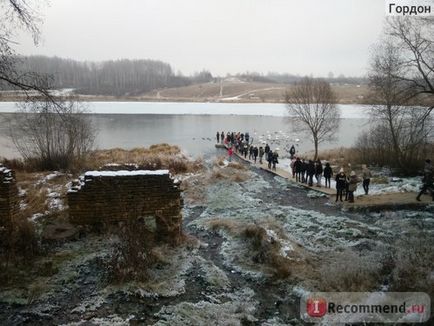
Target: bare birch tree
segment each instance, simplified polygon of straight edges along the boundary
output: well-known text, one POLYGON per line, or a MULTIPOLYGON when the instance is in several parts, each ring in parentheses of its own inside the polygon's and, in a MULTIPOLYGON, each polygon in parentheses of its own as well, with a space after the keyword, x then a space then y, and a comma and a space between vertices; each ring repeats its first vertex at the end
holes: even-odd
POLYGON ((300 82, 295 84, 286 94, 286 101, 289 114, 295 118, 294 125, 297 130, 303 132, 310 133, 312 137, 312 141, 314 145, 315 152, 314 159, 318 159, 318 147, 320 143, 328 140, 332 140, 339 128, 340 120, 340 112, 336 105, 336 96, 329 83, 323 80, 310 78, 307 77, 300 82))

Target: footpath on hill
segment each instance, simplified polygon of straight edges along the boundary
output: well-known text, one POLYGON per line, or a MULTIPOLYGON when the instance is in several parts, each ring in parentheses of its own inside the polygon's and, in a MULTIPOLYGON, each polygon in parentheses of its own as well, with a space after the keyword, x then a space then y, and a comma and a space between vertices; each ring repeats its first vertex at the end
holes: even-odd
MULTIPOLYGON (((422 196, 420 202, 416 200, 417 193, 413 192, 393 192, 380 194, 356 196, 354 204, 346 201, 341 205, 346 209, 353 210, 364 209, 375 210, 399 208, 420 208, 430 204, 434 204, 430 196, 426 195, 422 196)), ((315 186, 309 186, 305 183, 297 182, 290 171, 277 167, 274 169, 268 169, 268 162, 264 160, 262 164, 260 164, 258 159, 256 163, 252 160, 246 158, 234 150, 234 155, 243 161, 250 164, 255 167, 281 177, 300 186, 329 196, 331 202, 335 202, 336 189, 332 188, 319 187, 315 186)), ((216 148, 227 149, 225 145, 221 144, 215 144, 216 148)))

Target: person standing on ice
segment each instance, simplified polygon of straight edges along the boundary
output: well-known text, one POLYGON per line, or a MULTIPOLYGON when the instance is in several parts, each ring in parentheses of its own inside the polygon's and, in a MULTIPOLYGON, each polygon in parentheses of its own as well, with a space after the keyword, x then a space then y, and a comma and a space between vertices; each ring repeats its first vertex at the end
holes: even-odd
POLYGON ((222 144, 224 141, 224 133, 222 130, 221 134, 221 138, 220 139, 222 140, 220 140, 222 144))
POLYGON ((249 144, 249 141, 250 137, 248 132, 246 132, 245 135, 245 139, 248 144, 249 144))
POLYGON ((325 179, 325 186, 327 189, 327 184, 329 189, 331 186, 331 178, 333 175, 333 173, 332 168, 331 168, 329 163, 327 162, 324 169, 323 174, 323 175, 325 179))
POLYGON ((294 158, 296 151, 294 145, 292 145, 289 151, 291 160, 294 158))
POLYGON ((220 141, 220 133, 218 132, 216 134, 216 138, 218 144, 220 141))
POLYGON ((420 201, 420 197, 428 190, 431 194, 433 202, 434 200, 434 180, 433 169, 430 158, 425 161, 424 171, 424 175, 422 180, 423 184, 419 193, 416 198, 417 201, 420 201))
POLYGON ((232 146, 228 148, 228 161, 231 162, 232 160, 233 152, 233 148, 232 146))
POLYGON ((341 202, 343 201, 342 198, 344 189, 346 188, 347 178, 344 172, 344 170, 342 167, 339 172, 336 176, 336 180, 335 178, 336 184, 336 191, 337 189, 336 196, 336 202, 337 202, 339 198, 341 202))
POLYGON ((364 191, 365 191, 365 195, 368 195, 369 189, 370 180, 372 176, 371 172, 364 163, 362 166, 362 173, 363 183, 362 183, 364 191))

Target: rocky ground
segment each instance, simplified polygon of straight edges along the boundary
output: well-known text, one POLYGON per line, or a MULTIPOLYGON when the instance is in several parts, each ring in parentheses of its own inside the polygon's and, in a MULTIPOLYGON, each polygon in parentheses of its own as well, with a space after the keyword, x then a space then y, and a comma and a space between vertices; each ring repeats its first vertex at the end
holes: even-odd
POLYGON ((182 176, 185 191, 184 230, 187 236, 183 244, 177 247, 162 245, 158 248, 161 255, 160 262, 150 268, 148 281, 117 284, 110 282, 108 265, 117 237, 106 234, 84 233, 77 239, 50 246, 43 257, 38 259, 29 269, 20 271, 9 285, 0 286, 0 318, 2 325, 28 324, 41 325, 54 324, 77 325, 126 325, 130 324, 161 325, 302 325, 299 314, 299 297, 307 291, 335 291, 414 290, 434 293, 434 259, 431 246, 434 241, 434 206, 415 211, 347 212, 324 197, 316 196, 294 184, 266 172, 237 163, 228 165, 211 157, 205 162, 205 171, 182 176))

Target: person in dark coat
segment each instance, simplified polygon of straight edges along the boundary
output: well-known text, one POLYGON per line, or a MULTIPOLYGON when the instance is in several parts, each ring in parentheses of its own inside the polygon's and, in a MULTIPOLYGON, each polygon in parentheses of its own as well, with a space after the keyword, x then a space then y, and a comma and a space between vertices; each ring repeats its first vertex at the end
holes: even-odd
POLYGON ((249 149, 249 160, 251 160, 253 156, 253 146, 250 146, 249 149))
POLYGON ((297 157, 295 162, 294 163, 294 168, 296 175, 296 181, 298 182, 302 182, 302 175, 301 177, 302 169, 302 163, 300 159, 300 158, 297 157))
POLYGON ((224 133, 222 130, 221 135, 221 141, 223 144, 224 138, 224 133))
POLYGON ((268 144, 266 144, 265 147, 264 152, 265 150, 265 156, 268 162, 268 154, 270 150, 270 148, 268 144))
POLYGON ((270 169, 272 168, 273 156, 273 151, 270 149, 267 155, 268 167, 270 169))
POLYGON ((248 150, 248 146, 246 142, 245 141, 244 148, 244 158, 247 159, 248 150))
POLYGON ((257 159, 259 152, 257 145, 256 147, 255 145, 253 149, 253 153, 254 163, 256 164, 257 159))
POLYGON ((344 172, 343 168, 341 168, 339 172, 336 176, 336 180, 335 178, 336 184, 336 191, 337 189, 336 198, 336 202, 337 202, 339 198, 342 203, 343 190, 344 191, 345 190, 347 182, 347 178, 344 172))
POLYGON ((331 188, 331 179, 333 175, 333 173, 332 168, 331 168, 329 163, 327 162, 324 169, 323 174, 323 175, 325 179, 325 187, 331 188))
POLYGON ((307 162, 303 159, 302 163, 301 164, 301 174, 302 180, 301 182, 303 183, 307 183, 307 174, 306 176, 307 170, 307 162))
POLYGON ((313 186, 313 177, 315 174, 315 169, 314 162, 311 160, 310 159, 307 165, 308 184, 309 186, 313 186))
POLYGON ((220 133, 218 132, 217 131, 216 136, 217 143, 220 143, 220 133))
POLYGON ((417 201, 420 201, 420 197, 428 191, 431 193, 432 199, 434 202, 434 181, 433 168, 431 162, 428 158, 425 162, 424 171, 424 175, 422 180, 423 184, 419 193, 416 198, 417 201))
POLYGON ((293 159, 296 152, 294 145, 292 145, 289 151, 290 155, 290 158, 293 159))
POLYGON ((321 187, 321 180, 323 172, 323 167, 321 161, 318 159, 315 163, 315 177, 317 182, 317 186, 320 187, 321 187))
POLYGON ((249 142, 250 137, 248 132, 246 132, 245 135, 245 139, 248 144, 249 142))
POLYGON ((280 163, 278 161, 279 154, 278 156, 278 149, 277 149, 273 152, 272 161, 273 165, 272 166, 273 170, 276 170, 276 164, 280 163))

